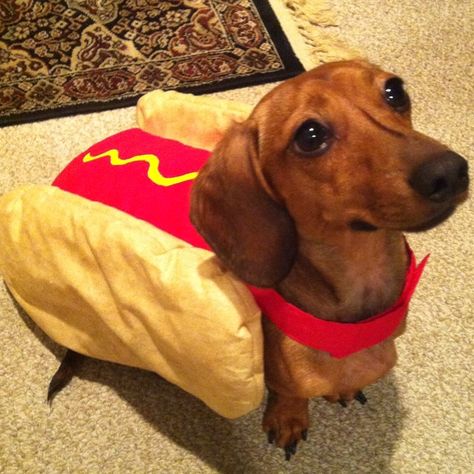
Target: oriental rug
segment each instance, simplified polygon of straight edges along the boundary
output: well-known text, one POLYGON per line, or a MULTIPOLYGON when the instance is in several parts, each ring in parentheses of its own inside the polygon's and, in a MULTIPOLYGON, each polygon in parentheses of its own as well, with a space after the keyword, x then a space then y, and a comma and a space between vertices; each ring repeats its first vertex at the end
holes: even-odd
POLYGON ((206 93, 286 79, 304 70, 267 0, 0 0, 0 125, 14 124, 67 115, 110 109, 134 104, 141 95, 153 89, 171 89, 196 93, 206 93))

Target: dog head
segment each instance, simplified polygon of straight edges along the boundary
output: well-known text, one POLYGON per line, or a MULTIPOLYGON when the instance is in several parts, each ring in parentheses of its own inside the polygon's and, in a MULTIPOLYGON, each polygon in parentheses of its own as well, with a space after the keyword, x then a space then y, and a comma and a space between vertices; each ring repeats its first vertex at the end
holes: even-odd
POLYGON ((405 231, 425 230, 443 222, 467 196, 468 169, 466 160, 440 143, 414 130, 411 121, 410 100, 400 78, 363 61, 348 61, 324 65, 281 84, 262 99, 248 119, 229 130, 198 177, 193 188, 190 219, 227 266, 248 282, 260 286, 273 286, 284 278, 293 264, 299 237, 316 240, 333 232, 350 231, 355 232, 384 230, 405 231))

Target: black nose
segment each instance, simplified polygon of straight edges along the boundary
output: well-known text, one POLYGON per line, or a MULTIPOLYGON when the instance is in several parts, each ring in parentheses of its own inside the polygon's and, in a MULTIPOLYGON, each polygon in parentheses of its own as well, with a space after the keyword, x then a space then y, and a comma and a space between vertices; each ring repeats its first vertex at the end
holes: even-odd
POLYGON ((423 163, 415 169, 409 181, 410 185, 420 194, 426 198, 434 202, 443 202, 448 200, 456 195, 465 191, 468 187, 469 182, 468 171, 468 163, 464 158, 454 152, 448 151, 423 163))

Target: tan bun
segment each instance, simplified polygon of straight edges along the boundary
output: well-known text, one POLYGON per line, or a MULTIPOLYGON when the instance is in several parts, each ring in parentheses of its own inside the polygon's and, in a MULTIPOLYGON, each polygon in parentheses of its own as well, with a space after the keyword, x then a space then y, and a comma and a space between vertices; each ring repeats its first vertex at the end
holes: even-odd
POLYGON ((58 344, 92 357, 154 371, 197 397, 222 416, 235 419, 259 406, 264 392, 262 336, 259 310, 246 286, 220 265, 212 252, 195 248, 147 223, 115 209, 63 191, 55 187, 29 185, 0 197, 0 270, 14 297, 36 323, 58 344))

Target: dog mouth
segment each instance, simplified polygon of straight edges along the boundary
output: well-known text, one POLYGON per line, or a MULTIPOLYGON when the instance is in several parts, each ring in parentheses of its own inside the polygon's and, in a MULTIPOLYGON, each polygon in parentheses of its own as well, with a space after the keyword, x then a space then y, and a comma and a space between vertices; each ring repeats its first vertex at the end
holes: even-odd
POLYGON ((370 220, 362 219, 352 219, 348 224, 353 231, 364 232, 373 232, 381 229, 394 230, 404 232, 414 232, 414 233, 427 231, 439 225, 449 218, 456 210, 458 206, 465 202, 469 195, 467 190, 464 192, 459 194, 449 202, 445 202, 442 207, 428 218, 419 224, 406 226, 407 225, 384 222, 385 219, 381 218, 379 223, 377 218, 374 223, 368 221, 370 220))
POLYGON ((349 224, 350 228, 355 231, 366 232, 372 232, 377 230, 379 229, 375 226, 371 224, 366 221, 358 219, 354 219, 356 220, 352 220, 349 224))
POLYGON ((409 232, 421 232, 429 230, 437 226, 446 220, 454 213, 456 207, 455 205, 451 205, 444 209, 426 221, 421 224, 403 229, 404 231, 409 232))
MULTIPOLYGON (((420 224, 406 227, 398 227, 393 230, 399 230, 405 232, 421 232, 429 230, 439 225, 450 217, 456 209, 457 205, 452 204, 420 224)), ((349 225, 352 230, 362 232, 373 232, 386 227, 384 226, 377 226, 361 219, 355 219, 350 222, 349 225)))

